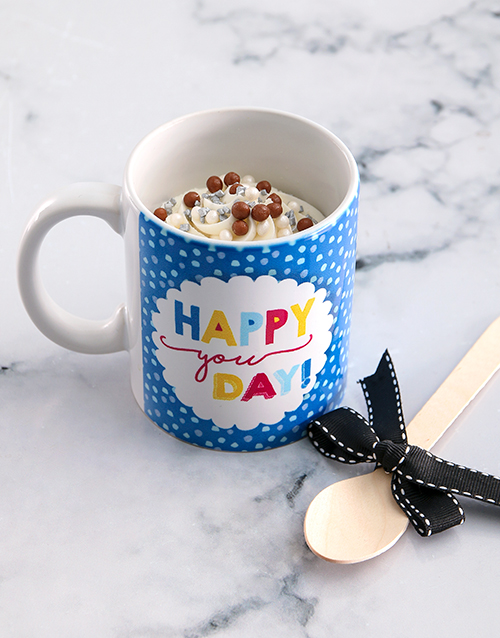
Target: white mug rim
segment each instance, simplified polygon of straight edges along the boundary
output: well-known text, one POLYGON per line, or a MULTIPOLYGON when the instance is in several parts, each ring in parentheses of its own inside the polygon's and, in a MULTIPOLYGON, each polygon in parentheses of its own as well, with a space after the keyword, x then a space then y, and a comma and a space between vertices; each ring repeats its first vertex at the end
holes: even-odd
MULTIPOLYGON (((357 164, 352 153, 341 139, 325 127, 305 117, 292 113, 280 110, 261 107, 254 107, 237 106, 210 109, 192 112, 178 117, 155 128, 138 142, 132 151, 126 163, 124 174, 124 184, 126 192, 134 202, 138 210, 157 225, 162 224, 159 220, 140 198, 134 185, 132 177, 132 168, 136 155, 155 137, 162 134, 166 130, 190 119, 213 114, 233 113, 237 112, 260 113, 283 117, 294 120, 313 128, 329 139, 344 154, 349 170, 349 185, 345 195, 337 207, 322 220, 310 228, 300 232, 300 239, 319 233, 323 228, 335 223, 357 195, 359 184, 359 173, 357 164)), ((233 242, 213 237, 208 237, 187 233, 172 226, 168 226, 168 231, 181 236, 187 241, 197 241, 204 244, 223 246, 237 246, 239 251, 252 246, 256 247, 294 242, 298 239, 298 234, 266 240, 257 240, 249 242, 233 242)))

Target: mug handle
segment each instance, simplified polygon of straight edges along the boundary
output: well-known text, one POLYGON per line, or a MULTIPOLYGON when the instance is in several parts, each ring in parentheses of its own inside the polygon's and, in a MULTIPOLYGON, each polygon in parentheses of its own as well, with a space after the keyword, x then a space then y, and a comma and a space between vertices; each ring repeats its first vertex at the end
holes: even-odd
POLYGON ((47 292, 42 282, 38 261, 41 246, 49 230, 63 220, 76 216, 87 215, 103 219, 118 234, 123 235, 123 227, 120 206, 121 188, 115 185, 91 182, 74 184, 64 188, 48 199, 38 208, 28 225, 22 238, 18 258, 18 284, 22 300, 29 315, 34 323, 42 333, 57 344, 73 351, 90 354, 102 354, 127 350, 127 313, 125 305, 121 304, 109 319, 100 321, 90 320, 73 315, 57 305, 47 292))

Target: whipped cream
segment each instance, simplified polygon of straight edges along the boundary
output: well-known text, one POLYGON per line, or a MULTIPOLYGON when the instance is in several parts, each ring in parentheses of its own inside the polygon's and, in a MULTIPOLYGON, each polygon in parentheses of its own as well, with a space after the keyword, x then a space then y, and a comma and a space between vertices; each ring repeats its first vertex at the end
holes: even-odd
POLYGON ((230 172, 220 176, 214 175, 208 178, 205 187, 197 188, 166 200, 154 211, 155 216, 165 223, 185 232, 226 241, 249 241, 268 240, 291 235, 310 227, 323 219, 323 215, 314 207, 300 199, 273 188, 267 180, 257 182, 253 176, 247 175, 242 178, 236 173, 230 172))

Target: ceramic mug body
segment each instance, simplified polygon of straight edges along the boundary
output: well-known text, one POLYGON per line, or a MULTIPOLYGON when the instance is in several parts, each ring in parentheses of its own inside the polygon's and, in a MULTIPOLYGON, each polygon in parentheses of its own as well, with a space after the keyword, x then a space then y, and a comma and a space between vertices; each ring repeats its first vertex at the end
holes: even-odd
POLYGON ((359 179, 355 161, 343 143, 327 130, 303 118, 275 111, 239 108, 196 113, 166 124, 145 137, 132 152, 125 171, 123 188, 92 184, 74 185, 40 207, 24 235, 19 260, 19 284, 26 308, 40 329, 59 344, 82 352, 108 352, 126 348, 130 353, 132 390, 140 407, 157 426, 182 440, 206 448, 233 451, 253 451, 277 447, 301 439, 310 420, 340 404, 346 378, 355 261, 359 179), (165 199, 203 185, 208 176, 230 171, 253 175, 313 205, 325 215, 325 219, 306 231, 269 241, 231 242, 197 236, 164 224, 151 212, 165 199), (124 237, 127 274, 127 303, 107 322, 88 322, 69 316, 50 300, 38 279, 36 254, 49 227, 75 213, 99 215, 124 237))

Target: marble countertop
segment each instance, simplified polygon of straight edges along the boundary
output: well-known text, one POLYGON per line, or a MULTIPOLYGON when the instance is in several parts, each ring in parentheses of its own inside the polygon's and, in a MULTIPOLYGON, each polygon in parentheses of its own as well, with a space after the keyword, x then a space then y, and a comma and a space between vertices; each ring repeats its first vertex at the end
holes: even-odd
MULTIPOLYGON (((156 126, 185 113, 222 106, 247 105, 282 109, 310 118, 335 132, 353 150, 362 174, 358 257, 346 404, 364 412, 363 398, 356 380, 373 372, 385 347, 390 349, 399 378, 408 423, 500 310, 500 5, 498 0, 423 0, 419 2, 345 0, 300 2, 253 0, 119 1, 5 0, 0 8, 0 296, 0 635, 11 638, 85 637, 114 638, 228 637, 317 638, 395 635, 494 636, 500 580, 500 509, 464 499, 466 525, 425 540, 410 529, 390 551, 368 562, 341 566, 322 561, 307 549, 302 530, 305 511, 316 494, 330 483, 367 471, 326 460, 306 440, 274 451, 243 455, 196 449, 160 432, 140 411, 130 393, 126 354, 91 356, 68 352, 48 341, 30 322, 18 295, 14 264, 21 234, 36 205, 48 194, 73 181, 121 182, 123 167, 135 143, 156 126)), ((100 221, 78 217, 51 231, 42 253, 43 278, 50 293, 66 309, 89 318, 106 318, 124 297, 122 242, 100 221)), ((500 475, 500 379, 495 379, 434 448, 445 458, 500 475)))

